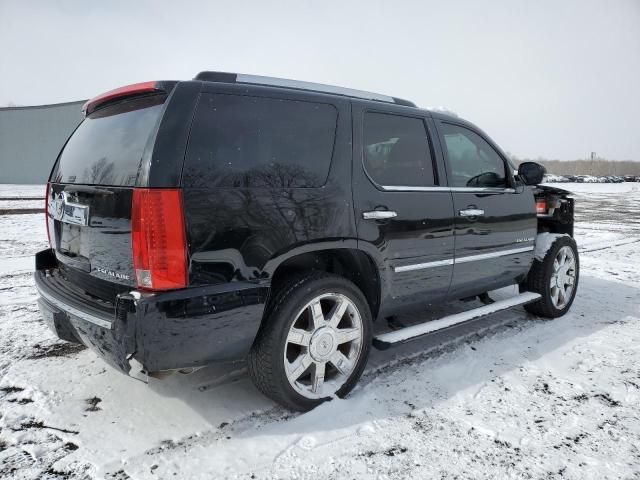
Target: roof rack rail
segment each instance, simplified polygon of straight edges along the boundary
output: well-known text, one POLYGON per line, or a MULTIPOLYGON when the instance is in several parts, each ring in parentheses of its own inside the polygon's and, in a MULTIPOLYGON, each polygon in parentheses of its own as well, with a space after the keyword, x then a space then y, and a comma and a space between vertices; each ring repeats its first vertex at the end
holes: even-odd
POLYGON ((195 80, 214 82, 250 84, 281 87, 318 92, 327 93, 344 96, 384 102, 413 107, 417 107, 413 102, 395 97, 354 89, 316 83, 272 77, 224 72, 206 71, 202 71, 196 75, 195 80))

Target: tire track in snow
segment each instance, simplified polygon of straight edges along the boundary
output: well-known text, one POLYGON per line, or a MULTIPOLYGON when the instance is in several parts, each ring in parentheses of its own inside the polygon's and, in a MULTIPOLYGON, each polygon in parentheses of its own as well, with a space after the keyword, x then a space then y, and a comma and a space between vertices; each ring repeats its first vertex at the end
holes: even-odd
POLYGON ((589 247, 581 248, 583 249, 578 249, 579 253, 586 253, 604 250, 613 248, 623 246, 640 242, 640 239, 633 239, 635 240, 622 241, 614 242, 611 244, 605 246, 589 247))

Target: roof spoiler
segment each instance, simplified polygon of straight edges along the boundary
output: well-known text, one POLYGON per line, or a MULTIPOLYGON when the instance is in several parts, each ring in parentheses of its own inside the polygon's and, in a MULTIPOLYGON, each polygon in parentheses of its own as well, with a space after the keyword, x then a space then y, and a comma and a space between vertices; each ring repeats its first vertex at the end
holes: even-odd
POLYGON ((169 93, 173 88, 177 82, 173 81, 149 81, 125 86, 114 89, 99 95, 89 100, 83 105, 82 110, 84 116, 88 116, 99 108, 118 100, 129 97, 144 95, 164 93, 169 93))

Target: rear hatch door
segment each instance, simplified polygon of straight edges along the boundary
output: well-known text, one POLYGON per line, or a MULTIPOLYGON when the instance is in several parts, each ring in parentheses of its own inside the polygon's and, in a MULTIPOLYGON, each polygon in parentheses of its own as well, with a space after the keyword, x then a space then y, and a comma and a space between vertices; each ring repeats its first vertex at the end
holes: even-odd
POLYGON ((149 158, 159 123, 162 117, 167 94, 153 93, 113 102, 90 113, 71 136, 60 154, 50 178, 47 197, 47 222, 51 244, 56 254, 62 274, 71 282, 93 295, 112 302, 116 295, 135 286, 131 241, 131 206, 134 186, 140 187, 139 180, 145 167, 145 158, 149 158))

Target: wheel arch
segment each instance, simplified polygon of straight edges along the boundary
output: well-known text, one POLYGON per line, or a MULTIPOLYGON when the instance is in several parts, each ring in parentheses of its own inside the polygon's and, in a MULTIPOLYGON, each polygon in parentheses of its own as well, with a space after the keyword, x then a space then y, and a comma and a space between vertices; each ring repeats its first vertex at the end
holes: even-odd
POLYGON ((264 318, 267 314, 269 303, 280 286, 293 275, 299 274, 306 271, 321 271, 342 276, 355 284, 363 293, 371 310, 372 318, 376 318, 380 309, 381 289, 381 281, 379 269, 371 255, 358 248, 355 241, 351 242, 333 243, 322 245, 315 245, 315 248, 308 246, 293 250, 269 262, 265 269, 271 278, 271 286, 264 318))

